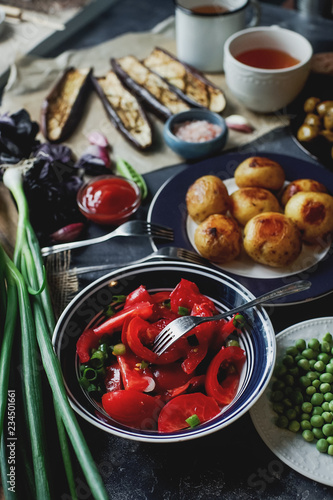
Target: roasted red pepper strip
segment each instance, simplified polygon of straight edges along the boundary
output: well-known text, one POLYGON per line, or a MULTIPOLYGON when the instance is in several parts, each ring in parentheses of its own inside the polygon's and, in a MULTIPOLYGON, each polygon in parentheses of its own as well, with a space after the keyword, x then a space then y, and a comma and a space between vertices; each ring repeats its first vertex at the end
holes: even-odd
POLYGON ((129 294, 127 296, 125 301, 124 308, 125 309, 128 307, 140 302, 152 302, 151 297, 145 286, 141 285, 139 287, 129 294))
POLYGON ((142 359, 139 358, 129 351, 126 354, 117 356, 117 358, 121 372, 122 380, 125 390, 132 389, 143 392, 149 392, 155 389, 155 382, 151 371, 148 367, 144 368, 141 368, 142 359))
POLYGON ((170 294, 170 300, 171 310, 177 313, 179 307, 183 307, 188 308, 190 312, 192 308, 195 304, 200 304, 204 302, 211 305, 212 310, 214 310, 215 306, 213 302, 199 291, 197 285, 192 282, 185 279, 181 279, 179 283, 170 294))
POLYGON ((145 336, 145 333, 150 324, 146 321, 139 317, 134 317, 127 326, 126 337, 127 342, 131 350, 138 356, 147 361, 151 363, 155 363, 158 359, 158 355, 151 350, 143 344, 141 338, 145 336))
POLYGON ((140 302, 132 304, 131 306, 125 308, 117 313, 113 316, 97 327, 93 329, 94 333, 99 337, 105 334, 110 334, 116 331, 121 329, 126 318, 130 317, 139 316, 144 319, 148 319, 152 315, 153 311, 153 304, 149 302, 140 302))
POLYGON ((206 374, 205 389, 207 394, 215 399, 218 404, 223 405, 229 405, 236 395, 239 382, 240 374, 241 369, 245 361, 245 354, 244 350, 237 346, 229 346, 227 347, 222 347, 220 351, 214 357, 209 366, 206 374), (226 377, 220 383, 219 379, 219 371, 224 369, 226 377))
POLYGON ((76 347, 76 351, 79 357, 81 363, 87 363, 90 359, 91 354, 91 350, 98 347, 99 343, 99 338, 97 337, 92 329, 86 329, 80 336, 77 342, 76 347))
POLYGON ((106 373, 104 381, 106 390, 108 392, 112 392, 123 389, 121 374, 119 363, 116 362, 106 367, 106 373))

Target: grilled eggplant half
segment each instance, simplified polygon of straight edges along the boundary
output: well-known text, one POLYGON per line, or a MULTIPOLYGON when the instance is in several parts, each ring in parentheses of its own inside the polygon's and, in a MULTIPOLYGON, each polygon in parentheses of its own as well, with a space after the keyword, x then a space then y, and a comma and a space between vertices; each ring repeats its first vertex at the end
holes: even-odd
POLYGON ((118 59, 111 58, 111 63, 112 67, 119 77, 129 89, 135 93, 142 103, 147 106, 149 110, 155 114, 164 121, 172 115, 190 109, 190 105, 183 100, 176 92, 169 87, 165 80, 145 66, 135 56, 126 56, 118 59))
POLYGON ((100 98, 108 116, 113 124, 133 146, 141 150, 149 148, 152 144, 153 136, 151 124, 147 114, 140 104, 135 95, 125 88, 117 76, 114 71, 109 71, 104 77, 93 77, 92 79, 95 90, 100 98))
POLYGON ((78 69, 71 67, 66 69, 42 104, 41 119, 41 129, 44 136, 49 142, 58 143, 67 139, 72 133, 78 124, 82 117, 84 109, 84 104, 92 88, 91 81, 92 68, 78 69))
POLYGON ((190 104, 207 108, 214 112, 220 113, 225 109, 226 101, 223 91, 209 80, 196 69, 182 62, 163 48, 155 47, 149 56, 143 60, 145 66, 160 76, 182 97, 187 100, 190 104))

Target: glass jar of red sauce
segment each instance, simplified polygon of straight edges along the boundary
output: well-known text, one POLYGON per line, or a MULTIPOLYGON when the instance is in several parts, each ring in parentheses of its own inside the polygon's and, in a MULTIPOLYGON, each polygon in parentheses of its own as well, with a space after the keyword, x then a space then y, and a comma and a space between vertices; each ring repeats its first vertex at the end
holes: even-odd
POLYGON ((78 206, 83 215, 97 224, 108 225, 118 225, 128 220, 130 216, 134 214, 140 206, 141 200, 140 189, 136 183, 132 181, 119 176, 109 175, 95 177, 83 185, 79 190, 77 196, 77 200, 78 206))

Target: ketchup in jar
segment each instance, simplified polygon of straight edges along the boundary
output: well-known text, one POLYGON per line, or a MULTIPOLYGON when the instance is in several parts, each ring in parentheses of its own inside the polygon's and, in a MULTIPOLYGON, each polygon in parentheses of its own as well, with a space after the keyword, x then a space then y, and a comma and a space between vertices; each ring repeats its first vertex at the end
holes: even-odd
POLYGON ((139 208, 141 200, 140 190, 137 184, 132 181, 119 176, 105 175, 107 176, 99 176, 94 178, 82 186, 79 191, 77 197, 78 206, 83 215, 97 224, 111 225, 113 224, 118 225, 126 221, 139 208))

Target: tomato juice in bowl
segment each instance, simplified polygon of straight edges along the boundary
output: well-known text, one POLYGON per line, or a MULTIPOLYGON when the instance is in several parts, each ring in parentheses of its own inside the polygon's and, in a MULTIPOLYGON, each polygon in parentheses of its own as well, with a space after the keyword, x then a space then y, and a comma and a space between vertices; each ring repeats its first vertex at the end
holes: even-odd
MULTIPOLYGON (((261 393, 271 377, 275 356, 275 335, 267 314, 259 308, 251 309, 246 315, 249 324, 239 336, 239 346, 245 353, 245 362, 241 368, 237 391, 232 402, 222 406, 218 412, 208 413, 208 420, 191 427, 168 431, 168 422, 176 418, 174 413, 165 420, 167 426, 160 432, 156 425, 151 426, 151 419, 146 420, 141 428, 135 428, 132 421, 119 421, 116 413, 110 416, 98 400, 81 385, 79 381, 82 376, 81 365, 77 352, 77 343, 83 332, 104 323, 109 306, 115 296, 129 294, 143 285, 150 294, 160 296, 173 290, 182 279, 195 283, 219 311, 227 310, 252 298, 252 294, 235 281, 219 272, 196 265, 171 261, 130 266, 110 273, 91 284, 76 297, 66 309, 59 320, 54 335, 53 341, 63 372, 70 401, 75 410, 92 424, 105 431, 125 438, 150 442, 166 442, 186 440, 206 435, 230 424, 248 410, 261 393)), ((148 360, 148 368, 153 371, 155 380, 162 388, 165 380, 171 381, 168 364, 156 365, 148 360), (160 368, 163 375, 156 373, 160 368)), ((153 390, 146 393, 142 392, 144 399, 155 400, 156 406, 152 405, 153 421, 157 419, 162 407, 166 408, 165 401, 153 390)), ((188 377, 179 370, 175 376, 180 378, 175 382, 178 387, 187 383, 189 378, 206 374, 206 367, 201 364, 201 371, 188 377)), ((133 403, 130 390, 123 390, 122 405, 129 405, 133 403)), ((174 401, 191 406, 191 398, 186 395, 185 402, 175 396, 174 401)), ((199 402, 207 397, 204 390, 196 390, 190 392, 198 393, 199 402)), ((137 369, 146 368, 145 364, 137 369)), ((142 355, 140 361, 145 361, 142 355)), ((135 343, 137 339, 134 333, 135 343)))
POLYGON ((140 189, 136 183, 128 179, 115 175, 104 175, 92 178, 79 189, 77 196, 78 207, 83 215, 97 224, 108 225, 118 225, 128 220, 130 216, 134 214, 140 206, 141 200, 140 189))

